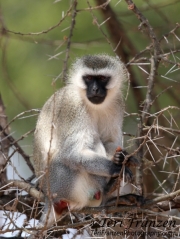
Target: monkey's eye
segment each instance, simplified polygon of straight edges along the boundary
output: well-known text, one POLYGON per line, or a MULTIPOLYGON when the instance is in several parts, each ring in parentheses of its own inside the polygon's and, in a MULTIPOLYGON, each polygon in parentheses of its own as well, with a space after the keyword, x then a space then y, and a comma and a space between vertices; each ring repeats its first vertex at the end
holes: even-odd
POLYGON ((87 75, 82 78, 87 81, 90 81, 94 78, 90 75, 87 75))
POLYGON ((100 76, 98 78, 101 80, 99 81, 106 82, 109 80, 109 79, 110 78, 102 75, 98 75, 100 76))

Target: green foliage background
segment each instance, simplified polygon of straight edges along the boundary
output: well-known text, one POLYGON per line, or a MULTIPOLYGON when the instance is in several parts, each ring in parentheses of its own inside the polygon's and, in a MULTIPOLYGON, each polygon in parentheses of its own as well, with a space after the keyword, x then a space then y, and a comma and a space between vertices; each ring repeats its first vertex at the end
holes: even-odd
MULTIPOLYGON (((44 34, 36 35, 28 35, 24 36, 11 33, 1 34, 0 71, 0 92, 4 101, 9 121, 18 114, 26 110, 32 109, 41 108, 43 104, 54 91, 63 85, 61 79, 57 79, 55 84, 52 84, 53 80, 62 72, 65 55, 66 43, 65 39, 69 36, 69 27, 71 24, 71 16, 69 16, 60 26, 44 34), (56 57, 49 58, 62 52, 64 52, 56 57), (21 97, 21 101, 18 100, 17 95, 21 97)), ((0 4, 1 8, 1 27, 4 26, 9 30, 24 33, 40 32, 49 28, 57 24, 69 7, 71 1, 67 0, 56 1, 52 0, 2 0, 0 4)), ((99 53, 103 52, 113 54, 112 48, 94 23, 92 16, 90 11, 80 11, 77 15, 75 29, 74 29, 70 54, 69 64, 77 57, 86 54, 99 53)), ((179 20, 180 5, 180 1, 168 1, 160 0, 148 1, 136 0, 135 3, 142 11, 149 21, 159 36, 166 33, 172 29, 179 20), (153 8, 154 4, 163 6, 160 13, 158 8, 153 8)), ((148 44, 147 39, 137 28, 139 24, 138 19, 127 9, 127 5, 124 0, 117 4, 119 0, 112 0, 111 4, 128 35, 136 48, 140 51, 148 44)), ((27 117, 29 118, 15 120, 11 126, 11 131, 14 132, 14 137, 19 138, 22 134, 35 127, 36 117, 27 117)), ((135 102, 130 94, 127 108, 131 113, 137 110, 135 102)), ((78 0, 78 9, 88 8, 87 2, 78 0)), ((174 100, 166 95, 160 103, 166 105, 174 100)), ((99 10, 95 10, 94 13, 100 23, 104 21, 99 10)), ((31 150, 31 144, 32 138, 23 141, 23 145, 30 144, 26 149, 29 153, 31 150)), ((135 119, 127 129, 133 128, 137 123, 135 119)), ((110 38, 104 24, 103 24, 103 29, 110 38)), ((91 6, 95 6, 95 2, 90 1, 91 6)), ((139 85, 143 82, 139 76, 139 85)), ((175 75, 176 81, 180 79, 175 75)), ((124 125, 128 125, 128 120, 124 125)), ((145 93, 145 89, 141 90, 145 93)))

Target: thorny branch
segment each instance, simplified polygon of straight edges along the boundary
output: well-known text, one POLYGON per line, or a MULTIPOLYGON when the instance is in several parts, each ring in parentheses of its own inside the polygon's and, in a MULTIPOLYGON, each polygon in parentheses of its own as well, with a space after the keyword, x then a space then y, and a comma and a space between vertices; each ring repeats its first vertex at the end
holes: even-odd
POLYGON ((68 17, 72 9, 72 6, 70 6, 70 7, 64 15, 59 21, 57 24, 45 30, 38 32, 36 32, 32 33, 34 32, 27 33, 17 32, 10 30, 8 30, 5 26, 3 29, 4 32, 16 34, 24 36, 39 35, 45 34, 51 31, 60 26, 62 22, 67 18, 65 17, 68 17))
POLYGON ((63 73, 62 76, 64 81, 65 81, 67 72, 67 61, 68 63, 70 49, 72 37, 73 35, 73 31, 75 26, 75 22, 77 11, 76 9, 77 5, 77 0, 73 0, 72 9, 73 12, 72 13, 71 25, 70 30, 69 36, 67 40, 66 54, 65 57, 63 69, 63 73))
MULTIPOLYGON (((89 46, 89 42, 81 43, 74 43, 71 36, 75 34, 76 18, 81 16, 81 12, 86 12, 91 14, 93 23, 97 28, 103 37, 91 41, 92 43, 100 45, 103 41, 115 52, 124 60, 133 80, 132 85, 134 93, 134 98, 139 108, 139 112, 131 113, 126 113, 125 121, 131 118, 137 123, 138 122, 139 131, 136 137, 129 123, 127 132, 124 135, 125 139, 129 137, 128 146, 136 141, 137 143, 136 149, 125 159, 136 154, 140 159, 144 167, 141 166, 136 177, 136 185, 130 185, 136 188, 137 194, 143 193, 146 197, 143 205, 139 206, 135 205, 121 205, 111 206, 107 206, 92 208, 85 208, 77 213, 89 214, 90 220, 77 220, 73 223, 54 227, 51 229, 59 231, 65 230, 70 227, 74 228, 87 227, 97 218, 102 218, 109 213, 119 213, 118 218, 125 217, 130 214, 138 216, 140 220, 151 217, 156 219, 160 218, 177 220, 178 224, 180 219, 177 212, 176 216, 171 216, 171 210, 180 208, 180 190, 176 190, 179 186, 180 171, 179 162, 180 153, 179 142, 179 107, 170 105, 170 103, 163 105, 159 103, 164 95, 172 97, 174 101, 179 102, 179 94, 176 93, 176 86, 174 83, 179 81, 179 77, 169 76, 180 69, 179 56, 179 47, 180 39, 178 36, 180 25, 179 23, 165 34, 158 36, 157 30, 142 13, 152 7, 153 11, 158 9, 158 13, 167 23, 168 19, 163 13, 162 15, 160 6, 167 6, 167 4, 175 4, 177 1, 160 4, 152 4, 148 3, 147 6, 141 6, 141 12, 137 7, 132 0, 125 0, 130 11, 123 13, 120 7, 120 1, 114 6, 112 1, 108 0, 106 1, 96 0, 96 6, 91 6, 90 2, 87 0, 87 6, 83 9, 77 9, 78 0, 73 0, 70 4, 69 8, 56 25, 37 33, 23 33, 10 30, 5 25, 1 16, 1 36, 7 39, 13 38, 13 34, 18 36, 21 41, 25 41, 25 36, 37 36, 44 35, 60 27, 62 22, 71 16, 71 21, 69 31, 69 37, 64 39, 64 41, 48 41, 49 44, 61 47, 66 42, 66 49, 49 59, 54 59, 61 54, 65 52, 63 75, 64 80, 67 70, 67 65, 73 45, 86 47, 89 46), (128 27, 124 25, 122 16, 132 16, 132 11, 140 21, 139 29, 146 35, 149 42, 138 51, 133 41, 129 36, 128 27), (94 10, 99 11, 103 14, 104 20, 101 24, 98 16, 95 15, 94 10), (139 85, 139 75, 135 75, 138 68, 145 84, 139 85), (168 68, 162 75, 159 65, 165 69, 168 68), (171 38, 175 39, 172 48, 171 38), (105 25, 109 33, 108 35, 104 29, 105 25), (173 84, 167 85, 168 79, 173 84), (118 6, 119 14, 115 11, 118 6), (160 76, 164 81, 160 82, 160 76), (168 214, 162 213, 168 210, 168 214), (147 81, 143 79, 148 76, 147 81), (175 40, 178 47, 175 47, 175 40), (144 95, 143 87, 146 91, 144 95), (171 65, 170 69, 167 67, 171 65)), ((12 165, 13 169, 19 176, 21 180, 12 180, 0 188, 1 192, 16 191, 20 191, 24 190, 28 192, 28 196, 20 197, 13 194, 2 196, 0 202, 0 207, 14 225, 15 229, 7 229, 2 233, 19 229, 25 230, 16 226, 5 210, 10 211, 18 211, 23 213, 34 215, 39 217, 40 210, 37 205, 37 203, 44 200, 43 194, 34 186, 30 184, 18 174, 18 169, 12 165), (31 196, 36 199, 32 207, 32 199, 28 201, 31 196)), ((3 125, 0 124, 0 132, 14 149, 11 155, 5 157, 4 169, 15 152, 20 152, 33 172, 33 168, 30 162, 30 158, 18 144, 19 140, 23 140, 30 132, 25 134, 16 141, 7 130, 11 123, 18 119, 26 113, 33 111, 32 110, 18 115, 7 124, 3 125)), ((6 58, 4 58, 4 68, 7 72, 6 58)), ((6 41, 1 45, 6 51, 6 41)), ((39 43, 47 42, 47 39, 41 39, 39 43)), ((26 229, 28 230, 36 230, 36 227, 26 229)))
MULTIPOLYGON (((141 207, 143 209, 149 208, 150 204, 151 205, 155 208, 159 207, 159 211, 161 211, 161 209, 168 210, 170 209, 166 207, 166 203, 170 200, 172 201, 172 205, 174 202, 174 204, 173 208, 178 206, 179 208, 180 202, 180 197, 178 197, 180 194, 180 190, 177 190, 177 191, 170 193, 169 194, 160 196, 153 199, 146 199, 141 207)), ((121 197, 119 202, 119 206, 113 207, 115 206, 109 206, 91 207, 82 209, 79 213, 85 213, 89 214, 101 212, 103 210, 105 210, 107 214, 115 212, 123 212, 136 209, 137 211, 139 210, 139 206, 135 205, 123 205, 124 201, 123 197, 121 197)), ((10 187, 14 186, 26 191, 27 192, 36 199, 40 201, 44 201, 44 197, 43 193, 39 191, 34 187, 25 182, 20 181, 16 180, 9 180, 7 184, 7 185, 2 187, 1 190, 10 187)), ((2 199, 5 200, 5 199, 6 198, 2 199)))
MULTIPOLYGON (((158 57, 161 52, 160 45, 154 32, 154 31, 147 18, 146 19, 142 13, 141 13, 132 0, 125 0, 128 5, 128 9, 133 11, 141 23, 139 27, 139 29, 141 29, 143 25, 147 30, 147 32, 152 43, 151 60, 150 58, 151 64, 150 73, 148 78, 147 91, 142 112, 140 122, 138 129, 138 136, 142 136, 143 134, 143 125, 146 125, 147 121, 147 113, 149 113, 152 104, 151 104, 153 100, 152 97, 152 93, 154 85, 155 78, 159 63, 159 61, 158 57)), ((143 161, 142 162, 143 152, 143 147, 141 147, 141 149, 138 153, 141 165, 137 171, 136 181, 138 189, 142 192, 143 184, 143 169, 142 171, 143 165, 142 167, 143 161)), ((141 145, 142 143, 138 141, 137 143, 141 145)))
MULTIPOLYGON (((6 132, 5 134, 4 130, 0 124, 0 131, 4 132, 4 135, 6 136, 10 143, 10 145, 15 146, 15 147, 17 150, 22 156, 33 173, 34 171, 34 167, 33 167, 31 162, 30 159, 29 155, 27 155, 17 142, 17 141, 22 140, 25 136, 26 138, 27 134, 31 133, 35 130, 33 130, 27 133, 18 140, 15 140, 12 136, 7 134, 6 132)), ((8 160, 7 161, 8 163, 8 160)))
MULTIPOLYGON (((10 145, 10 143, 6 137, 6 133, 7 135, 9 132, 9 127, 8 129, 7 127, 5 131, 0 131, 0 187, 6 184, 7 179, 6 168, 5 170, 6 158, 8 157, 8 153, 10 145)), ((1 97, 1 94, 0 96, 0 126, 1 124, 4 128, 7 123, 7 117, 5 113, 5 107, 1 97)))

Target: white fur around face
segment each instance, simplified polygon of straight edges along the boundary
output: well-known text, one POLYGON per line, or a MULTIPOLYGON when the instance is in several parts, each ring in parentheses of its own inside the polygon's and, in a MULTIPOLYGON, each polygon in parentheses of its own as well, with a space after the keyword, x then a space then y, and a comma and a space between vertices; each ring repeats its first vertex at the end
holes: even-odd
POLYGON ((110 80, 107 86, 107 89, 111 89, 115 87, 120 88, 121 88, 122 83, 124 80, 124 76, 122 73, 123 69, 116 69, 112 68, 102 69, 92 69, 85 67, 82 68, 77 70, 74 71, 76 72, 71 73, 69 80, 69 83, 73 84, 82 89, 86 89, 87 87, 84 82, 83 77, 83 76, 88 75, 102 75, 108 77, 110 77, 110 80))
POLYGON ((111 80, 108 86, 108 89, 115 87, 121 87, 122 83, 128 79, 128 73, 124 65, 118 57, 114 57, 104 54, 97 54, 99 55, 95 55, 88 58, 88 56, 80 58, 77 58, 75 62, 72 65, 71 69, 69 73, 69 83, 73 84, 80 87, 80 88, 85 89, 86 87, 85 85, 82 77, 85 75, 101 75, 111 77, 111 80), (101 65, 104 61, 108 64, 103 68, 98 67, 98 65, 101 65), (91 67, 87 67, 87 61, 89 61, 91 67), (92 62, 95 61, 94 65, 92 64, 91 66, 91 62, 92 62))

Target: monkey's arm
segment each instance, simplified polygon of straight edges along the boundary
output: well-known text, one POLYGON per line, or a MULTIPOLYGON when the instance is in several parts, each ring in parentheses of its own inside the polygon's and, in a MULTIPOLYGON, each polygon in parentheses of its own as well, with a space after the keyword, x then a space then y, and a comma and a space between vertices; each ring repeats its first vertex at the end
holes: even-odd
MULTIPOLYGON (((63 163, 69 167, 75 170, 83 170, 90 174, 92 174, 105 177, 115 177, 119 176, 119 174, 122 168, 122 164, 117 164, 103 156, 91 150, 85 150, 78 153, 74 153, 70 155, 72 156, 65 159, 67 160, 63 160, 63 163)), ((125 167, 125 172, 126 180, 131 181, 132 179, 132 174, 131 170, 125 167)))

